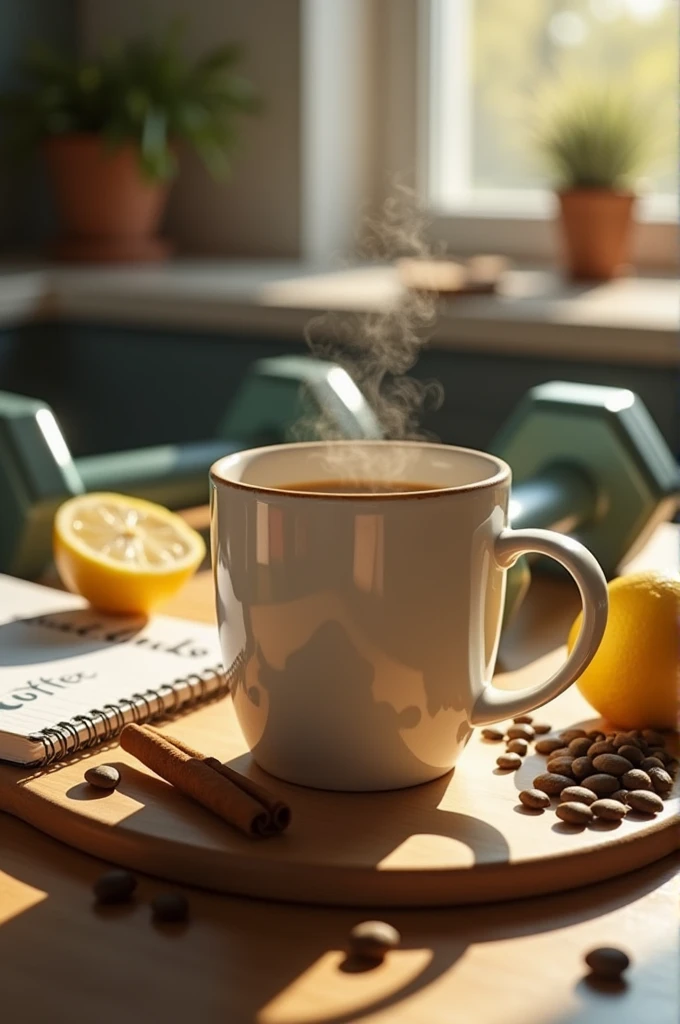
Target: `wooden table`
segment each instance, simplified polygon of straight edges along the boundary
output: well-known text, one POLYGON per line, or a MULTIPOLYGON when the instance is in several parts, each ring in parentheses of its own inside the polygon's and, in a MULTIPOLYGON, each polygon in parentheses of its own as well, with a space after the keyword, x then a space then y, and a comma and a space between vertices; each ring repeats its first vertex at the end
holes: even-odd
MULTIPOLYGON (((95 909, 90 888, 103 863, 57 843, 7 815, 0 815, 0 1019, 8 1024, 83 1021, 101 1024, 249 1024, 347 1024, 358 1021, 374 1024, 576 1024, 676 1024, 678 1016, 677 858, 672 858, 607 883, 557 895, 490 906, 382 913, 401 930, 404 945, 377 969, 362 973, 344 972, 342 948, 349 927, 367 914, 354 911, 276 904, 189 891, 192 919, 187 926, 154 927, 150 921, 148 899, 166 886, 150 878, 140 879, 138 900, 128 907, 95 909), (630 951, 634 961, 625 986, 599 990, 586 981, 582 955, 596 945, 619 945, 630 951)), ((502 644, 503 668, 515 669, 562 643, 578 602, 572 585, 544 578, 534 583, 530 596, 502 644)), ((213 615, 210 575, 203 571, 165 610, 210 621, 213 615)), ((636 561, 638 565, 677 566, 678 530, 665 526, 636 561)))

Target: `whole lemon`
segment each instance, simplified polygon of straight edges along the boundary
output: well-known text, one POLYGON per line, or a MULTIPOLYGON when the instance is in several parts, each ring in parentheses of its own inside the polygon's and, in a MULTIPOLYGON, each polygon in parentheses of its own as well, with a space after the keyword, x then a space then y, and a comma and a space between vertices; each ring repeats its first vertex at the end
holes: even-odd
MULTIPOLYGON (((679 668, 680 577, 647 571, 618 578, 609 584, 609 618, 600 648, 577 682, 578 687, 592 706, 611 723, 626 728, 644 728, 675 729, 677 724, 679 668)), ((581 621, 580 613, 569 632, 568 649, 573 648, 581 621)))

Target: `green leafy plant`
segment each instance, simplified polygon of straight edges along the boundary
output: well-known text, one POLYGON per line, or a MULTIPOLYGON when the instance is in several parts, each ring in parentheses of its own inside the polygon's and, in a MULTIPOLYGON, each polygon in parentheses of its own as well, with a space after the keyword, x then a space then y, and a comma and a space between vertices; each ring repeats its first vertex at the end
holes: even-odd
POLYGON ((551 171, 557 187, 564 190, 583 188, 618 189, 631 187, 650 159, 650 121, 640 106, 629 96, 601 86, 584 84, 574 87, 562 89, 545 102, 537 132, 537 147, 551 171))
POLYGON ((31 85, 23 91, 0 95, 0 111, 8 123, 7 142, 18 155, 31 151, 46 137, 77 133, 99 134, 112 147, 128 142, 138 143, 141 170, 148 180, 167 180, 177 172, 175 144, 182 141, 194 149, 212 175, 220 178, 228 172, 237 137, 237 117, 258 110, 258 99, 250 83, 234 70, 242 56, 239 46, 226 43, 193 62, 181 54, 179 25, 174 25, 158 38, 145 37, 109 47, 98 59, 81 61, 67 57, 42 44, 32 45, 24 62, 31 85))

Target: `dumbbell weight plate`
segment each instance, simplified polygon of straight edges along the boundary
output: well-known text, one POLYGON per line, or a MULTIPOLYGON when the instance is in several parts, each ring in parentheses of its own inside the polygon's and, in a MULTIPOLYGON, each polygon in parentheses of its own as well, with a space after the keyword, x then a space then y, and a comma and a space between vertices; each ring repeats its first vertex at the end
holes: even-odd
POLYGON ((44 569, 51 556, 52 522, 57 507, 66 499, 85 490, 57 422, 50 408, 39 400, 0 391, 0 570, 13 575, 34 576, 44 569))
POLYGON ((382 429, 370 405, 348 373, 338 365, 304 356, 286 356, 259 360, 253 364, 218 429, 218 436, 253 445, 332 438, 343 439, 380 439, 383 435, 382 429))
POLYGON ((588 522, 577 527, 572 534, 594 553, 608 577, 614 575, 620 562, 644 542, 659 523, 672 517, 677 502, 678 468, 666 443, 640 398, 627 389, 561 382, 550 382, 534 388, 527 394, 493 444, 491 450, 506 460, 512 468, 514 483, 530 479, 549 466, 561 463, 571 464, 584 471, 598 487, 597 514, 588 522))

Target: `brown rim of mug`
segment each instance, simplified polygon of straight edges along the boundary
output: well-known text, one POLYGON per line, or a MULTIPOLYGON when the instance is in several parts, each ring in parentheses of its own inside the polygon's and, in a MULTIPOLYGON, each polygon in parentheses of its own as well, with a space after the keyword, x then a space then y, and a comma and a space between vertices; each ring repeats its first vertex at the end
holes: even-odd
POLYGON ((510 483, 511 473, 509 465, 497 456, 471 448, 430 442, 408 441, 395 442, 376 440, 344 440, 325 442, 298 442, 247 449, 221 457, 210 468, 209 474, 213 485, 222 485, 256 493, 280 495, 305 499, 345 500, 349 499, 378 501, 400 499, 424 500, 423 499, 492 488, 501 484, 510 483), (289 487, 264 486, 226 478, 220 475, 216 467, 227 459, 237 459, 241 456, 288 450, 292 447, 318 449, 326 445, 372 447, 391 443, 406 447, 424 447, 484 457, 496 465, 497 469, 494 475, 482 481, 449 487, 435 487, 430 490, 412 491, 396 491, 369 493, 297 491, 289 487))

